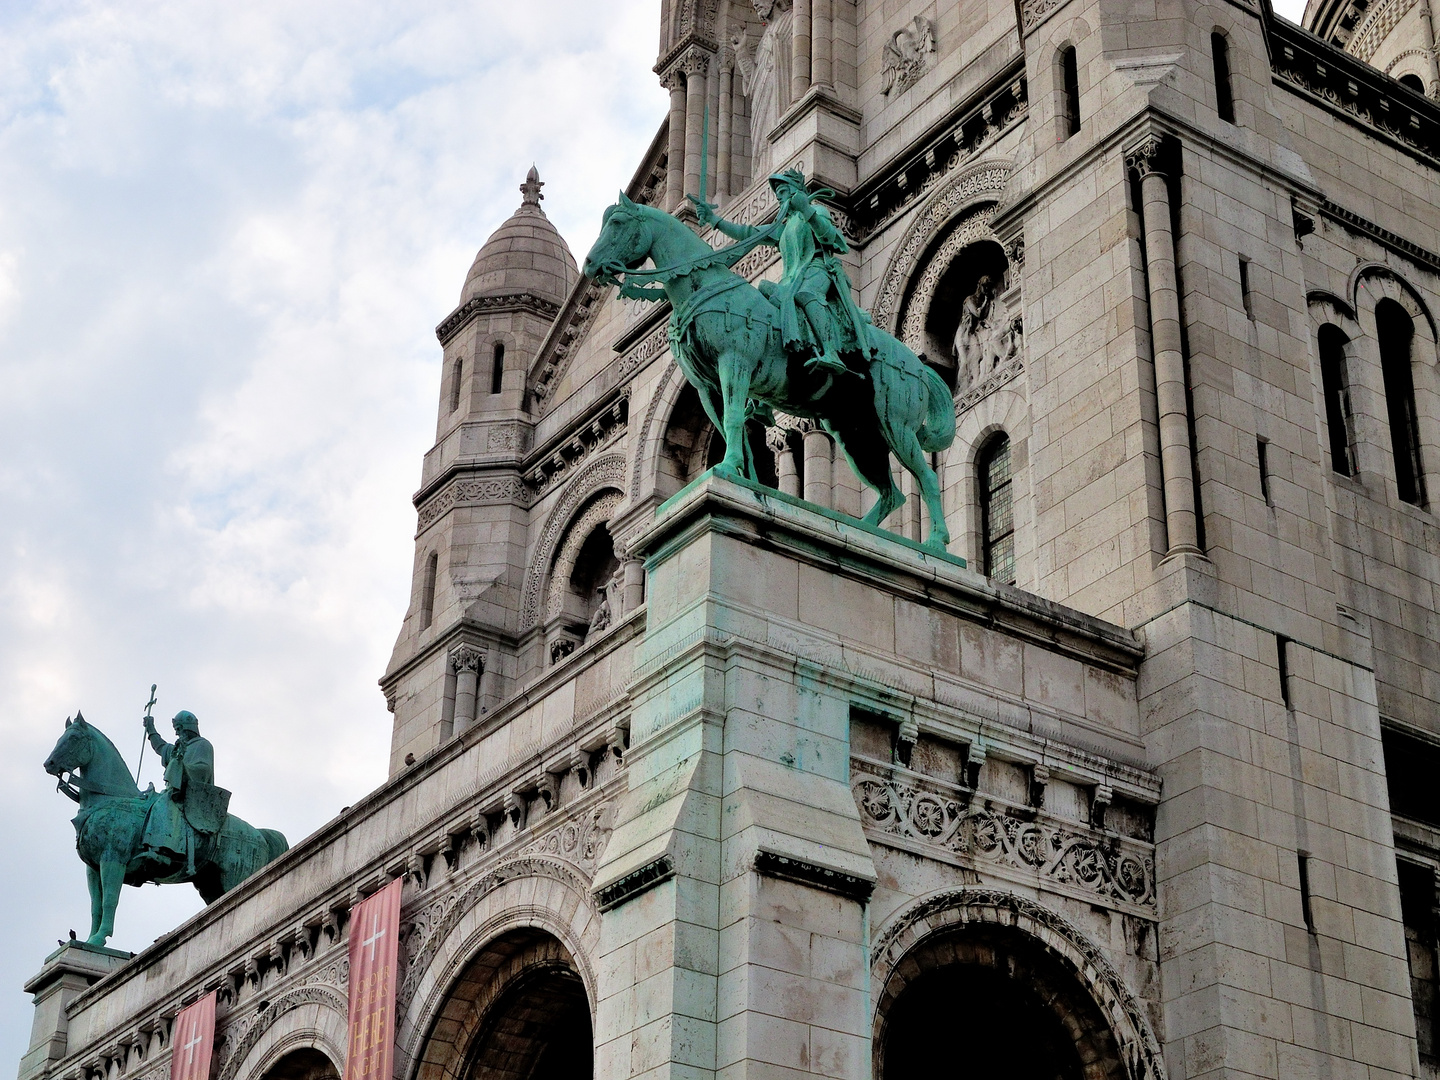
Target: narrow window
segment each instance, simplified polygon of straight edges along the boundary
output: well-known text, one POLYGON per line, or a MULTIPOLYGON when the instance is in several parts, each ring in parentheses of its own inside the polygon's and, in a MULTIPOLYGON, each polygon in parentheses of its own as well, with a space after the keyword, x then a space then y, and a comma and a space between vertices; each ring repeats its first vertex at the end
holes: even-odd
POLYGON ((1212 54, 1218 115, 1221 120, 1231 123, 1235 122, 1230 65, 1228 55, 1228 42, 1224 34, 1217 31, 1211 34, 1212 54))
POLYGON ((1287 711, 1293 708, 1290 690, 1288 664, 1288 646, 1291 640, 1280 634, 1275 635, 1277 658, 1277 673, 1281 699, 1287 711))
POLYGON ((1250 281, 1250 261, 1241 256, 1238 261, 1242 305, 1248 319, 1253 321, 1254 317, 1250 281))
POLYGON ((505 347, 503 343, 498 342, 494 345, 491 378, 491 395, 501 393, 504 370, 505 347))
POLYGON ((1067 139, 1081 131, 1080 98, 1078 79, 1078 61, 1075 46, 1068 46, 1061 50, 1060 57, 1062 92, 1062 136, 1067 139))
POLYGON ((1268 440, 1262 436, 1257 436, 1257 456, 1262 496, 1267 506, 1273 505, 1270 484, 1270 473, 1268 459, 1268 440))
POLYGON ((1396 302, 1386 298, 1377 305, 1375 312, 1386 398, 1387 411, 1400 500, 1422 506, 1425 498, 1411 360, 1411 350, 1414 327, 1410 315, 1396 302))
POLYGON ((463 357, 457 357, 453 363, 450 392, 450 411, 453 412, 459 407, 463 380, 463 357))
POLYGON ((991 579, 1007 584, 1014 584, 1016 579, 1014 536, 1013 491, 1011 465, 1011 444, 1007 436, 999 434, 989 444, 979 459, 984 565, 985 572, 991 579))
POLYGON ((1318 334, 1318 344, 1327 421, 1332 470, 1346 476, 1353 476, 1355 472, 1352 431, 1353 425, 1345 350, 1349 340, 1338 327, 1328 324, 1321 327, 1318 334))
POLYGON ((1308 932, 1312 934, 1316 933, 1312 907, 1309 865, 1311 856, 1306 852, 1297 852, 1303 919, 1308 932))
MULTIPOLYGON (((1436 1060, 1436 1036, 1437 972, 1435 910, 1436 897, 1434 869, 1397 859, 1402 915, 1419 1052, 1422 1062, 1433 1067, 1436 1060)), ((1434 1073, 1422 1069, 1422 1075, 1434 1073)))
POLYGON ((438 565, 438 553, 433 552, 428 556, 422 581, 421 594, 421 628, 426 629, 432 625, 438 565))
POLYGON ((1398 80, 1401 84, 1414 92, 1423 96, 1425 95, 1425 88, 1423 82, 1420 77, 1412 73, 1408 73, 1401 76, 1398 80))

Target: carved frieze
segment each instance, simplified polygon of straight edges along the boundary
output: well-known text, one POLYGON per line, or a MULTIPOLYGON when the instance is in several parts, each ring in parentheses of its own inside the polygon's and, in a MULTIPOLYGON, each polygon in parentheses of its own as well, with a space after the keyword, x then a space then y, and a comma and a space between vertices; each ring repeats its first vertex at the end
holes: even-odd
POLYGON ((1084 895, 1098 903, 1112 902, 1153 912, 1156 905, 1153 845, 1103 832, 1028 807, 1015 805, 997 797, 914 776, 861 759, 852 759, 852 790, 866 831, 881 843, 890 838, 904 841, 906 849, 927 849, 951 861, 999 872, 1022 872, 1028 880, 1038 877, 1041 888, 1052 886, 1084 895))
POLYGON ((532 500, 531 490, 518 475, 470 478, 456 478, 420 506, 417 530, 422 532, 452 508, 462 505, 488 505, 510 503, 527 507, 532 500))

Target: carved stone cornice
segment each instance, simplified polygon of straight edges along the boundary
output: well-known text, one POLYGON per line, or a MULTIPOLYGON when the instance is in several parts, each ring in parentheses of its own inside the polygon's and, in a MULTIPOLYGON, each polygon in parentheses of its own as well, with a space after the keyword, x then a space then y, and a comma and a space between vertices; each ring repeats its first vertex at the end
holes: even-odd
POLYGON ((532 492, 520 476, 511 473, 502 475, 476 476, 457 476, 426 499, 417 501, 418 517, 417 534, 424 531, 443 515, 458 505, 482 505, 509 504, 528 506, 532 500, 532 492))
POLYGON ((714 55, 719 49, 719 43, 708 37, 693 32, 683 36, 664 54, 660 57, 653 69, 663 80, 692 50, 714 55))
POLYGON ((483 314, 520 310, 529 311, 544 319, 553 319, 560 310, 559 305, 530 293, 515 293, 515 294, 474 297, 456 309, 436 327, 436 335, 443 347, 461 329, 475 318, 483 314))

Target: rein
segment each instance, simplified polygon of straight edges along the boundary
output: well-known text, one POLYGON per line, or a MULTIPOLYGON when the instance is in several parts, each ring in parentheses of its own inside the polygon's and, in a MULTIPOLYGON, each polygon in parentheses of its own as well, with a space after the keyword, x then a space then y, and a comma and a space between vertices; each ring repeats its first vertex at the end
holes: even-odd
POLYGON ((85 793, 122 798, 137 798, 144 795, 137 788, 135 792, 109 790, 91 783, 78 775, 76 770, 70 770, 69 779, 62 781, 85 793))
POLYGON ((774 227, 770 226, 759 230, 750 236, 727 247, 696 256, 673 265, 649 270, 623 270, 624 279, 620 286, 620 295, 627 298, 656 301, 664 298, 663 286, 698 270, 716 266, 730 268, 751 251, 773 237, 774 227))

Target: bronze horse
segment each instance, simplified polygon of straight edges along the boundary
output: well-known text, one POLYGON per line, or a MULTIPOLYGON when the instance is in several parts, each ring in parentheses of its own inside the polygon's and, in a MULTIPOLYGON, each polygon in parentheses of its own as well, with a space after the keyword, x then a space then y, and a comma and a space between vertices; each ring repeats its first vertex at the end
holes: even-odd
POLYGON ((114 744, 98 729, 79 716, 70 721, 43 767, 78 794, 80 809, 74 819, 77 850, 87 869, 92 921, 87 943, 103 946, 113 932, 121 884, 140 885, 150 881, 167 884, 191 881, 208 905, 289 848, 285 837, 276 830, 257 829, 230 814, 217 835, 199 838, 193 878, 187 874, 183 859, 175 865, 157 865, 153 859, 141 856, 143 828, 153 800, 170 797, 165 792, 140 791, 114 744))

